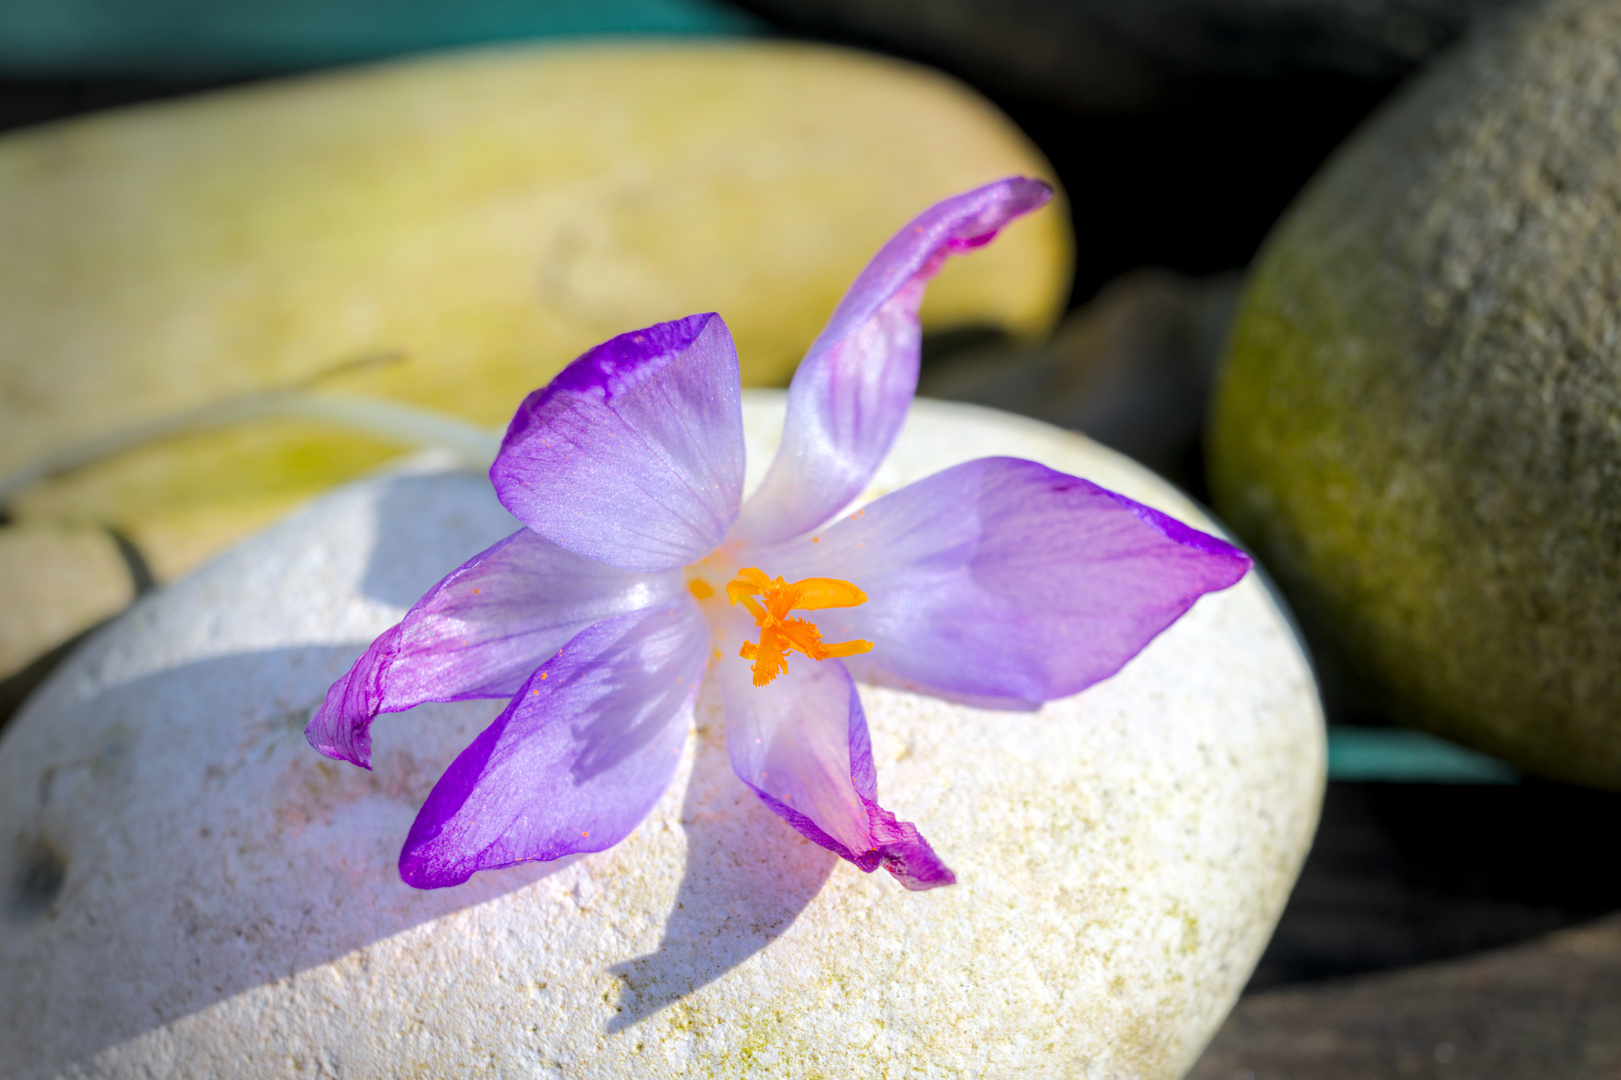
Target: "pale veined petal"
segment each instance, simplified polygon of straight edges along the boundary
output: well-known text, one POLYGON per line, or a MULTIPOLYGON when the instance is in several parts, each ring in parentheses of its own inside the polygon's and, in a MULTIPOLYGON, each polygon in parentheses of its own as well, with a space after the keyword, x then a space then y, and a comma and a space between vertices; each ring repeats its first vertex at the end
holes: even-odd
POLYGON ((846 579, 867 593, 865 605, 807 613, 827 639, 864 638, 875 642, 872 651, 845 660, 857 676, 1009 707, 1027 707, 1075 693, 1113 674, 1208 592, 1225 589, 1243 577, 1251 562, 1240 549, 1125 497, 1029 460, 988 457, 947 469, 870 504, 815 535, 755 556, 762 565, 789 578, 822 574, 846 579))
POLYGON ((1014 176, 937 203, 896 234, 861 272, 800 365, 792 381, 782 442, 761 484, 744 507, 736 535, 752 542, 770 544, 785 541, 826 521, 860 493, 892 445, 907 414, 917 383, 920 341, 918 313, 926 285, 948 256, 984 245, 1007 223, 1049 202, 1053 190, 1041 181, 1014 176))
POLYGON ((500 501, 523 523, 568 550, 626 569, 652 571, 675 568, 701 558, 720 543, 736 519, 742 491, 744 461, 738 360, 728 330, 718 315, 703 314, 621 335, 586 353, 522 403, 512 421, 490 474, 500 501))
POLYGON ((723 649, 709 676, 718 680, 724 704, 729 752, 735 772, 774 811, 802 835, 869 872, 882 865, 910 889, 926 889, 953 883, 955 878, 912 824, 900 821, 877 803, 876 779, 865 715, 854 682, 839 660, 815 661, 799 655, 790 656, 787 671, 762 688, 752 685, 748 663, 723 649))
POLYGON ((707 631, 691 599, 678 604, 610 618, 587 628, 533 674, 494 723, 463 751, 433 789, 409 833, 399 862, 402 879, 418 888, 436 888, 462 883, 476 871, 606 849, 630 834, 671 780, 685 739, 709 651, 707 631))
POLYGON ((576 555, 523 528, 469 560, 442 580, 409 610, 402 621, 373 642, 345 675, 332 686, 306 728, 306 738, 320 753, 370 768, 370 726, 378 714, 405 710, 422 703, 512 696, 539 664, 583 629, 602 619, 685 596, 680 574, 649 575, 624 570, 576 555))

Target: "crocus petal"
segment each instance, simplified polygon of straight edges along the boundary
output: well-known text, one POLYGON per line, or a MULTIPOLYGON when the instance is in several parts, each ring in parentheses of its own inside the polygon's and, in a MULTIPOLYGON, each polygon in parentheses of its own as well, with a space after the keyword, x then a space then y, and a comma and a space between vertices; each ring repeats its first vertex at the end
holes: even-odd
POLYGON ((763 688, 752 686, 748 664, 734 653, 717 659, 712 671, 722 690, 730 758, 737 775, 778 815, 805 837, 870 872, 882 865, 909 889, 921 890, 954 883, 954 876, 910 822, 902 822, 878 804, 875 773, 865 715, 853 680, 838 660, 813 661, 797 655, 790 658, 788 671, 763 688))
POLYGON ((580 556, 523 529, 471 559, 442 580, 411 608, 402 621, 375 640, 345 676, 334 683, 306 728, 306 738, 320 753, 369 768, 371 723, 379 713, 402 711, 424 702, 512 696, 542 661, 592 623, 685 595, 680 574, 649 575, 630 572, 580 556))
POLYGON ((758 557, 761 565, 788 577, 819 575, 846 578, 867 593, 866 605, 808 613, 828 641, 862 637, 877 643, 871 652, 846 661, 858 676, 1015 708, 1073 694, 1113 674, 1191 607, 1202 594, 1235 584, 1251 566, 1249 558, 1231 545, 1113 492, 1030 461, 989 457, 953 467, 878 500, 819 534, 758 557))
POLYGON ((705 626, 690 598, 676 605, 607 619, 580 633, 529 679, 498 718, 454 762, 429 795, 408 836, 399 863, 403 880, 421 889, 460 885, 476 871, 606 849, 630 834, 669 784, 681 751, 709 649, 705 626))
POLYGON ((1053 190, 1041 181, 1015 176, 935 204, 894 236, 861 272, 800 365, 791 383, 784 433, 779 449, 761 484, 744 507, 737 536, 763 545, 785 541, 827 520, 861 492, 896 438, 915 392, 918 374, 920 331, 917 314, 926 283, 950 255, 984 245, 1008 222, 1047 203, 1053 190))
POLYGON ((520 405, 489 474, 501 502, 523 523, 568 550, 626 569, 654 572, 696 561, 720 544, 737 516, 743 483, 744 463, 738 360, 728 331, 720 316, 705 313, 619 336, 587 352, 520 405))

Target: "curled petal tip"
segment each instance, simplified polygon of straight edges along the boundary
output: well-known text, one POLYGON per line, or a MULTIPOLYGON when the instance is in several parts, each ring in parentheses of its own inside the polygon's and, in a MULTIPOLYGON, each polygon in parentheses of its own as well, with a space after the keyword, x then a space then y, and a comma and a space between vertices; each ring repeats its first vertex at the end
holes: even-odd
POLYGON ((899 433, 916 389, 921 342, 918 313, 926 285, 951 255, 983 247, 1007 224, 1051 200, 1054 189, 1043 181, 1015 175, 934 203, 889 239, 857 277, 805 357, 790 384, 787 416, 777 455, 741 513, 737 534, 760 544, 782 543, 830 519, 866 485, 899 433))
POLYGON ((344 676, 334 682, 306 725, 304 735, 310 746, 327 758, 348 762, 369 770, 371 743, 368 729, 378 713, 376 694, 369 693, 380 655, 388 653, 393 640, 398 637, 397 626, 378 639, 344 676))
MULTIPOLYGON (((876 865, 881 865, 909 891, 923 891, 956 883, 956 876, 942 861, 912 823, 900 821, 894 815, 871 800, 864 799, 869 814, 871 834, 875 843, 876 865)), ((869 870, 876 867, 862 866, 869 870)))
POLYGON ((1019 176, 1009 178, 1008 183, 1024 198, 1028 201, 1028 206, 1033 209, 1045 204, 1054 197, 1055 190, 1051 184, 1043 179, 1019 176))
POLYGON ((824 665, 802 665, 789 670, 779 686, 749 690, 740 670, 720 669, 726 713, 728 747, 735 772, 773 812, 804 837, 870 873, 882 866, 909 890, 919 891, 955 883, 955 877, 912 823, 902 821, 876 802, 876 774, 864 712, 854 683, 841 661, 831 660, 824 665))
POLYGON ((330 759, 349 763, 369 771, 374 770, 370 759, 369 750, 354 752, 347 752, 338 748, 319 744, 314 741, 306 729, 306 739, 317 752, 330 759))
POLYGON ((1022 176, 1011 176, 935 205, 930 212, 960 204, 968 213, 954 236, 946 241, 951 251, 964 251, 982 246, 994 239, 1000 229, 1020 217, 1042 207, 1054 198, 1055 190, 1052 185, 1041 179, 1022 176))

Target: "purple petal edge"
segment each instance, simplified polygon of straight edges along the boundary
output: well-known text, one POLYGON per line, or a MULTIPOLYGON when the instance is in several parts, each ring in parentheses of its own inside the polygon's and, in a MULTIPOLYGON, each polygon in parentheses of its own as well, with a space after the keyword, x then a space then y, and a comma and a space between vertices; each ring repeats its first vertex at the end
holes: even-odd
POLYGON ((917 277, 932 278, 949 255, 970 251, 990 243, 1004 226, 1012 221, 1047 204, 1054 196, 1053 187, 1041 180, 1014 175, 943 200, 926 209, 892 237, 856 277, 824 329, 805 355, 808 363, 860 329, 907 283, 917 277))
POLYGON ((744 465, 739 369, 734 344, 722 318, 710 312, 656 325, 615 337, 580 356, 544 387, 530 394, 515 413, 489 475, 501 503, 528 528, 569 551, 618 567, 645 573, 671 569, 697 560, 720 544, 735 521, 741 501, 744 465))
POLYGON ((415 819, 400 854, 401 879, 416 888, 441 888, 461 884, 478 871, 605 850, 629 835, 658 800, 675 772, 709 650, 702 619, 691 602, 670 608, 650 609, 603 620, 580 633, 528 679, 502 713, 460 754, 437 783, 415 819))
POLYGON ((621 334, 588 350, 569 364, 545 386, 530 393, 520 405, 504 436, 503 447, 521 436, 531 417, 560 394, 599 394, 608 401, 635 384, 648 362, 678 354, 693 345, 716 313, 701 313, 621 334))
POLYGON ((810 613, 826 640, 864 639, 881 643, 871 652, 844 661, 855 677, 961 700, 1023 708, 1078 692, 1113 675, 1206 595, 1235 585, 1252 567, 1250 558, 1235 546, 1112 491, 1029 460, 985 457, 943 470, 867 505, 863 512, 773 551, 768 565, 790 579, 818 576, 842 577, 865 589, 870 599, 861 606, 810 613))
POLYGON ((396 624, 374 640, 344 675, 332 684, 304 730, 309 745, 325 756, 370 769, 370 726, 380 714, 404 711, 419 704, 511 696, 541 661, 595 621, 684 594, 679 581, 620 570, 567 551, 521 528, 460 565, 427 591, 396 624))
POLYGON ((793 376, 781 445, 760 485, 744 506, 735 534, 758 544, 782 543, 827 521, 860 493, 891 448, 907 415, 917 384, 921 336, 918 312, 927 282, 950 255, 984 246, 1009 222, 1045 204, 1054 196, 1051 187, 1039 180, 1013 176, 942 201, 929 208, 893 236, 859 274, 793 376))
POLYGON ((775 813, 805 838, 845 859, 864 872, 870 873, 881 866, 910 891, 923 891, 956 883, 956 876, 943 862, 913 824, 901 821, 874 801, 863 797, 862 801, 869 813, 869 826, 877 848, 858 856, 818 827, 814 821, 754 786, 747 785, 775 813))
POLYGON ((398 653, 403 624, 397 624, 373 641, 345 674, 330 686, 305 728, 304 734, 310 746, 326 757, 349 762, 367 770, 371 769, 369 728, 381 711, 380 702, 384 696, 381 685, 384 674, 398 653))
POLYGON ((1177 519, 1118 493, 1094 485, 1098 491, 1108 494, 1120 505, 1129 510, 1141 520, 1153 527, 1168 539, 1208 555, 1237 560, 1240 565, 1229 583, 1221 588, 1230 587, 1243 577, 1253 565, 1253 560, 1245 551, 1233 544, 1213 535, 1194 528, 1177 519))
POLYGON ((824 831, 813 820, 743 778, 739 777, 769 808, 805 838, 854 864, 861 871, 872 874, 880 865, 910 891, 923 891, 956 883, 956 876, 943 862, 913 823, 901 821, 877 802, 876 777, 869 732, 857 689, 852 679, 848 738, 852 783, 867 812, 869 830, 875 847, 858 855, 824 831))

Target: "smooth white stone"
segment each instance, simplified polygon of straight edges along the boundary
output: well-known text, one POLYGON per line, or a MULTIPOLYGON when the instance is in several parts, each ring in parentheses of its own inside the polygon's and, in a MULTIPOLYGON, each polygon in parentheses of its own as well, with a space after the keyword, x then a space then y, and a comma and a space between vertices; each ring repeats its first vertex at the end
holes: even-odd
MULTIPOLYGON (((360 483, 333 493, 141 605, 82 650, 29 705, 0 743, 0 828, 7 895, 0 921, 0 1075, 26 1077, 538 1076, 621 1080, 631 1077, 1177 1077, 1190 1065, 1239 992, 1270 932, 1310 842, 1323 785, 1324 731, 1311 673, 1288 623, 1256 576, 1206 599, 1110 681, 1032 714, 981 711, 900 692, 864 688, 884 804, 918 824, 959 875, 957 886, 914 895, 881 872, 867 876, 797 837, 737 782, 725 761, 721 719, 706 699, 675 784, 637 831, 614 850, 567 863, 482 874, 460 889, 418 893, 400 883, 393 863, 416 809, 446 764, 502 706, 498 701, 429 707, 378 721, 374 773, 319 758, 300 731, 330 681, 444 571, 514 527, 479 477, 418 471, 360 483), (59 856, 66 872, 53 894, 51 867, 59 856)), ((1138 466, 1075 435, 972 407, 919 402, 872 495, 982 454, 1024 455, 1090 478, 1210 529, 1198 507, 1138 466)), ((747 406, 755 476, 780 423, 781 395, 753 394, 747 406)))

